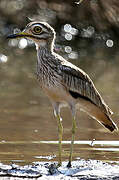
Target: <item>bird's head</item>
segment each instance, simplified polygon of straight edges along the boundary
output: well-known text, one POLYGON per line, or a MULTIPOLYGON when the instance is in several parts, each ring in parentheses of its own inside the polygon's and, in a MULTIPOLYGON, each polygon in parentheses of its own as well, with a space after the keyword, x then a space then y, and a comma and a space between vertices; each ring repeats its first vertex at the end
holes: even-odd
POLYGON ((23 38, 32 39, 35 43, 36 45, 40 47, 41 46, 51 46, 55 38, 55 33, 54 29, 47 23, 45 22, 33 21, 35 22, 31 22, 28 24, 27 25, 23 31, 15 34, 10 35, 6 38, 23 38))

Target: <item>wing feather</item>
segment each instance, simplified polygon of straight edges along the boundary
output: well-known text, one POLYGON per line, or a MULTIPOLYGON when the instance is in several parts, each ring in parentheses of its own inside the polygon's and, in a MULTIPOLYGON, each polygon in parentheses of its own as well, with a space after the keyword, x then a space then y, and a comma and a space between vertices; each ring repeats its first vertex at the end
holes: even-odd
POLYGON ((68 66, 67 64, 62 64, 60 68, 62 72, 62 82, 65 87, 70 91, 75 92, 73 93, 77 93, 82 97, 87 98, 89 100, 94 104, 100 108, 105 114, 109 115, 113 114, 113 113, 109 107, 106 104, 95 87, 92 81, 86 73, 79 68, 72 64, 68 62, 68 66))

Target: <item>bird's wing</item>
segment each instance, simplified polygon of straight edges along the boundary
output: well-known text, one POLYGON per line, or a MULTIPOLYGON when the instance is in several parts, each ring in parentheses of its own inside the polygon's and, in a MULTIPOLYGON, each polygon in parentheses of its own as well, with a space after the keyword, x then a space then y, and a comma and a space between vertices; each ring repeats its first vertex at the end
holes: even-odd
POLYGON ((92 81, 86 73, 82 70, 74 65, 70 63, 65 61, 65 62, 63 61, 61 66, 60 68, 62 72, 62 82, 63 84, 67 89, 71 95, 72 96, 75 98, 82 98, 88 101, 89 101, 101 109, 105 114, 109 115, 113 114, 113 113, 110 108, 109 108, 101 97, 99 93, 95 87, 92 81))

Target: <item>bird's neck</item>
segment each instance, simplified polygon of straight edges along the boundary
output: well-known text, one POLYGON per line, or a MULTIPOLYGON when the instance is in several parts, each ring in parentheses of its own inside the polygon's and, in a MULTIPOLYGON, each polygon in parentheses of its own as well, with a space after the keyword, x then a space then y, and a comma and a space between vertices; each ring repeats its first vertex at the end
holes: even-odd
POLYGON ((37 46, 37 59, 38 57, 37 61, 39 68, 41 68, 42 70, 43 66, 48 66, 48 64, 50 64, 52 60, 53 50, 52 48, 46 45, 44 46, 37 46))
POLYGON ((57 65, 54 65, 54 57, 53 52, 51 48, 47 48, 47 46, 40 46, 39 48, 38 46, 37 53, 37 77, 40 82, 41 87, 44 88, 49 87, 54 84, 54 80, 55 81, 53 74, 54 76, 54 69, 56 68, 53 68, 57 65))
POLYGON ((37 50, 38 59, 39 58, 43 58, 49 56, 51 53, 52 55, 52 53, 51 49, 46 47, 47 46, 41 46, 39 47, 38 45, 37 50))
POLYGON ((36 43, 36 47, 37 51, 44 51, 42 50, 46 51, 47 49, 47 52, 51 52, 52 54, 54 47, 54 39, 52 40, 46 40, 48 41, 44 40, 40 40, 36 43))

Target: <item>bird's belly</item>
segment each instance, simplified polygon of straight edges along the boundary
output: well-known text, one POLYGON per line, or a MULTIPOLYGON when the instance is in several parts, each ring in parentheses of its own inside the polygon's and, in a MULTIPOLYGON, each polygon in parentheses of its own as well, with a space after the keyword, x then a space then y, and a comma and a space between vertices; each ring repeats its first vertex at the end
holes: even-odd
POLYGON ((71 100, 70 99, 72 100, 71 96, 69 96, 69 95, 66 91, 65 89, 61 88, 43 88, 45 92, 51 101, 58 102, 65 105, 70 103, 67 103, 71 100))

